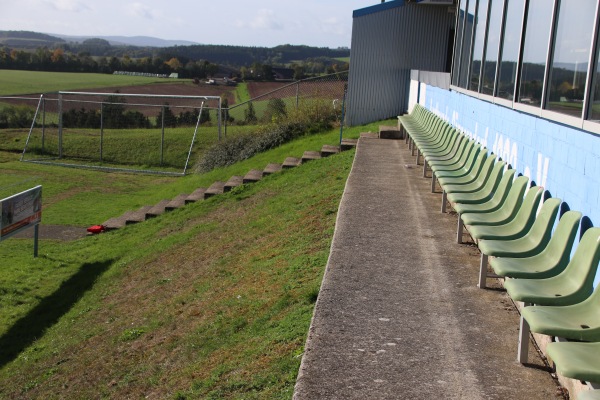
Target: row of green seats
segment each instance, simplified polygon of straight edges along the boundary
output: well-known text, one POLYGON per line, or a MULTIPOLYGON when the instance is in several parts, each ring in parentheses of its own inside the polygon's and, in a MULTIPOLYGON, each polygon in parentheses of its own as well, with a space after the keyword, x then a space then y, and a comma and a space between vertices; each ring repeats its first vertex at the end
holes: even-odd
MULTIPOLYGON (((581 239, 571 258, 582 215, 579 211, 571 211, 559 198, 552 198, 544 188, 529 184, 529 177, 517 176, 511 167, 422 106, 417 105, 410 115, 399 117, 411 150, 417 154, 416 164, 423 157, 423 177, 429 168, 432 172, 432 192, 437 181, 442 189, 442 212, 446 211, 448 201, 458 215, 457 242, 461 244, 465 228, 476 243, 481 253, 478 287, 485 288, 487 277, 506 278, 505 287, 513 300, 523 302, 525 306, 521 318, 517 359, 522 363, 527 363, 529 336, 530 331, 579 342, 562 341, 549 344, 548 352, 560 373, 571 378, 600 383, 600 308, 600 288, 594 290, 593 285, 600 258, 600 228, 581 229, 581 239), (488 262, 494 273, 488 273, 488 262)), ((596 398, 596 392, 590 391, 579 398, 596 398)))

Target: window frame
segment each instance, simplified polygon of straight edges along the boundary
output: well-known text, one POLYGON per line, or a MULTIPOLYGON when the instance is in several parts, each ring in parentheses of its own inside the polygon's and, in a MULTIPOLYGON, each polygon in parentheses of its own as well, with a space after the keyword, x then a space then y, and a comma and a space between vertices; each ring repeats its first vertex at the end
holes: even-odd
MULTIPOLYGON (((488 13, 486 19, 485 40, 484 44, 478 90, 475 91, 452 84, 455 71, 452 71, 450 90, 494 104, 520 111, 531 115, 578 128, 596 134, 600 134, 600 120, 592 120, 588 119, 591 114, 591 97, 594 84, 600 84, 600 71, 595 77, 596 65, 600 60, 600 2, 596 3, 595 15, 591 42, 582 115, 577 117, 547 109, 550 66, 555 51, 557 28, 557 20, 561 2, 566 0, 554 0, 547 49, 547 53, 542 90, 541 106, 533 106, 519 102, 518 97, 521 78, 524 40, 526 29, 526 23, 530 4, 532 0, 525 0, 520 37, 517 72, 515 83, 513 100, 506 99, 497 97, 497 91, 500 59, 503 46, 504 32, 506 22, 507 0, 503 0, 502 20, 501 24, 502 28, 495 71, 493 95, 481 94, 482 74, 488 46, 489 21, 491 17, 491 4, 488 5, 488 13)), ((468 6, 468 0, 461 0, 457 7, 457 15, 461 2, 466 1, 465 11, 468 6)), ((478 13, 479 1, 476 8, 478 13)), ((472 49, 470 58, 472 62, 472 49)), ((469 74, 471 68, 469 63, 469 74)))

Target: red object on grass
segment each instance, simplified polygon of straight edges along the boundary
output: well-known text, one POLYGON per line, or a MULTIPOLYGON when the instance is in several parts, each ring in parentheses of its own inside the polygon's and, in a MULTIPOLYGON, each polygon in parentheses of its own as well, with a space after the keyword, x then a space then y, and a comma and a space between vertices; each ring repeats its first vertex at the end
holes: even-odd
POLYGON ((95 234, 101 233, 105 231, 105 227, 102 225, 95 225, 88 228, 87 227, 87 232, 95 234))

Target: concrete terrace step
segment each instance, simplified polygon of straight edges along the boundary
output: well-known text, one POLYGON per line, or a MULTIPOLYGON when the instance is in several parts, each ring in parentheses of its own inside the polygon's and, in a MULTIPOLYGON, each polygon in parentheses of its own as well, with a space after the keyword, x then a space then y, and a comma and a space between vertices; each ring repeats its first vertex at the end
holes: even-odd
POLYGON ((165 211, 171 211, 182 207, 186 204, 185 201, 189 195, 190 194, 180 194, 169 202, 165 207, 165 211))
POLYGON ((382 139, 403 139, 403 135, 401 130, 396 126, 390 126, 380 125, 379 128, 379 138, 382 139))
MULTIPOLYGON (((145 206, 136 211, 129 211, 118 217, 111 218, 102 224, 108 230, 112 230, 121 228, 128 224, 138 223, 143 221, 184 206, 187 204, 209 198, 213 196, 227 192, 240 185, 259 181, 263 177, 280 171, 284 169, 295 167, 306 161, 318 159, 355 147, 359 141, 355 139, 343 139, 340 147, 331 145, 323 145, 321 151, 305 151, 302 158, 287 157, 282 164, 271 163, 267 165, 263 171, 257 170, 251 170, 244 176, 233 176, 225 183, 221 181, 216 181, 208 188, 198 188, 190 194, 181 194, 171 200, 163 200, 153 206, 145 206)), ((378 134, 372 134, 361 134, 361 138, 365 135, 376 138, 378 134)))
POLYGON ((244 184, 257 182, 262 179, 263 175, 263 171, 262 171, 254 169, 248 172, 243 178, 243 182, 244 184))
POLYGON ((317 151, 305 151, 302 157, 302 161, 303 163, 308 161, 320 159, 321 157, 321 153, 317 151))
POLYGON ((125 219, 125 224, 127 225, 142 222, 146 220, 146 213, 154 206, 144 206, 137 210, 138 211, 133 211, 125 213, 123 216, 125 219))
POLYGON ((282 165, 282 168, 293 168, 298 166, 301 164, 302 160, 298 158, 292 157, 287 157, 282 165))
POLYGON ((102 224, 105 228, 106 231, 109 231, 118 229, 123 227, 127 224, 125 220, 124 215, 118 217, 114 217, 106 221, 102 224))
POLYGON ((187 204, 195 202, 200 200, 204 200, 205 196, 206 188, 198 188, 188 196, 185 200, 185 204, 187 204))
POLYGON ((225 183, 224 188, 224 192, 228 192, 232 189, 243 184, 243 177, 239 176, 233 176, 225 183))
POLYGON ((162 200, 151 208, 146 212, 146 219, 155 217, 164 213, 165 211, 165 207, 169 204, 171 200, 162 200))
POLYGON ((320 153, 321 157, 327 157, 331 155, 336 154, 340 152, 340 147, 338 146, 327 145, 323 145, 320 153))
POLYGON ((356 147, 358 142, 358 140, 356 139, 342 139, 341 144, 341 151, 346 151, 356 147))
POLYGON ((268 164, 263 171, 263 176, 272 174, 281 171, 283 167, 282 168, 282 164, 278 164, 273 163, 269 164, 268 164))
POLYGON ((363 139, 379 139, 379 134, 377 133, 367 132, 364 132, 360 133, 360 138, 363 139))
POLYGON ((221 181, 216 181, 207 189, 204 195, 205 199, 216 195, 224 193, 224 189, 225 183, 221 181))

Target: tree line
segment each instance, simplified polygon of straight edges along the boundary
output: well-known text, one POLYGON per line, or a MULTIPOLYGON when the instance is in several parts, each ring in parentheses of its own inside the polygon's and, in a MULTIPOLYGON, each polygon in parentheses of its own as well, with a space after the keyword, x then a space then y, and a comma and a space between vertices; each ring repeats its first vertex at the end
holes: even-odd
POLYGON ((347 64, 335 59, 348 57, 350 51, 346 48, 334 49, 292 45, 280 45, 272 48, 216 45, 197 45, 160 48, 128 46, 114 46, 104 39, 87 39, 80 43, 66 42, 62 39, 32 32, 12 32, 0 31, 0 69, 71 72, 112 73, 122 71, 161 74, 179 73, 182 78, 204 78, 212 76, 221 70, 242 72, 249 79, 260 79, 269 80, 271 74, 262 67, 290 66, 296 69, 301 69, 304 74, 316 74, 347 69, 347 64), (2 40, 8 33, 12 35, 10 39, 2 40), (32 47, 35 42, 44 44, 42 46, 32 47))

